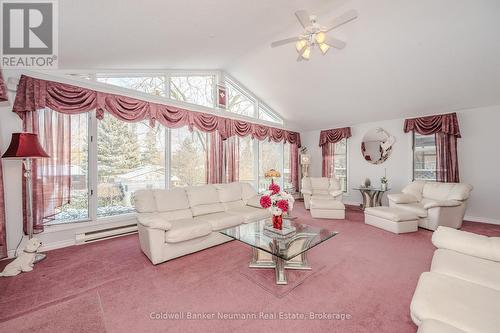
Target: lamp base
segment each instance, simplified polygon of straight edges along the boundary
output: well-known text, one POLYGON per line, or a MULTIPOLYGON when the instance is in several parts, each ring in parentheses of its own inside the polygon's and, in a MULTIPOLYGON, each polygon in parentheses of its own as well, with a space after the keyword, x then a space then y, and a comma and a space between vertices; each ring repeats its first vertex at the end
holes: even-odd
POLYGON ((47 255, 43 253, 37 253, 35 256, 34 262, 33 263, 35 264, 43 260, 47 257, 47 255))

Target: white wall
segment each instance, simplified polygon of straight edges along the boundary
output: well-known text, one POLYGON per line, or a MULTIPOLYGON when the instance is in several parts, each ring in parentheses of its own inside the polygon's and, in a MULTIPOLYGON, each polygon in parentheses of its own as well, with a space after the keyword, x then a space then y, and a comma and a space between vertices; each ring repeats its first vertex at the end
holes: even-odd
MULTIPOLYGON (((472 184, 474 189, 471 195, 465 219, 500 224, 500 206, 498 198, 500 191, 500 155, 496 150, 500 142, 500 136, 497 128, 500 123, 500 105, 457 111, 462 137, 458 142, 460 175, 461 181, 472 184)), ((345 203, 360 204, 362 200, 360 193, 351 188, 358 185, 368 176, 374 185, 380 184, 380 179, 384 174, 385 167, 390 182, 391 192, 399 192, 412 178, 412 136, 403 132, 404 119, 396 119, 355 125, 351 126, 353 136, 349 139, 348 150, 348 192, 344 199, 345 203), (380 165, 373 165, 364 160, 360 147, 363 136, 369 129, 381 127, 397 138, 391 155, 387 161, 380 165)), ((315 176, 321 176, 321 150, 318 146, 320 129, 301 133, 301 139, 311 155, 310 175, 315 176)))

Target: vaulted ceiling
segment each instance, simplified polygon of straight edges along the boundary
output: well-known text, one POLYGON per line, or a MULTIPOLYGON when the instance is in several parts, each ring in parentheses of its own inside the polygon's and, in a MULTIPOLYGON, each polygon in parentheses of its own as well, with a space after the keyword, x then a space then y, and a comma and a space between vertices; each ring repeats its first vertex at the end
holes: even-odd
POLYGON ((61 0, 59 5, 60 19, 60 67, 68 69, 118 69, 157 68, 224 69, 264 100, 296 128, 306 130, 348 125, 364 122, 444 112, 480 106, 500 104, 500 0, 330 0, 252 0, 181 0, 177 1, 61 0), (342 51, 330 50, 325 57, 314 52, 310 61, 297 62, 293 44, 272 49, 268 46, 273 40, 299 35, 301 29, 293 14, 297 9, 306 9, 317 15, 320 23, 326 22, 352 8, 359 11, 358 19, 334 31, 336 37, 347 42, 347 47, 342 51))

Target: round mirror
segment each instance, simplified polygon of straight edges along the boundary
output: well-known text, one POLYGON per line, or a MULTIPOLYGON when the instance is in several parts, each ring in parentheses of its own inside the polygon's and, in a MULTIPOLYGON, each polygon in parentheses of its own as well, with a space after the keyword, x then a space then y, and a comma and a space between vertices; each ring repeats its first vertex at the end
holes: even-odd
POLYGON ((367 132, 364 136, 361 145, 361 149, 364 159, 368 162, 372 164, 380 164, 387 160, 391 153, 392 147, 395 142, 395 138, 391 135, 381 128, 376 128, 367 132))

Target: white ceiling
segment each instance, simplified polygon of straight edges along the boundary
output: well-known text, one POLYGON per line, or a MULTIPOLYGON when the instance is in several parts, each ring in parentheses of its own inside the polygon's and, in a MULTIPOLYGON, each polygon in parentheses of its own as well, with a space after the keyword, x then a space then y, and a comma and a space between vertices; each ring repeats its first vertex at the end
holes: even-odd
POLYGON ((202 0, 162 1, 84 0, 60 0, 60 67, 75 69, 158 68, 225 69, 298 128, 305 130, 335 127, 371 121, 437 113, 481 106, 500 104, 500 1, 496 0, 309 0, 202 0), (268 46, 271 41, 296 35, 302 31, 293 15, 295 10, 306 9, 318 16, 321 24, 353 8, 358 10, 359 18, 335 31, 335 37, 347 41, 347 47, 341 51, 332 50, 325 57, 315 52, 309 62, 297 62, 293 44, 273 49, 268 46))

